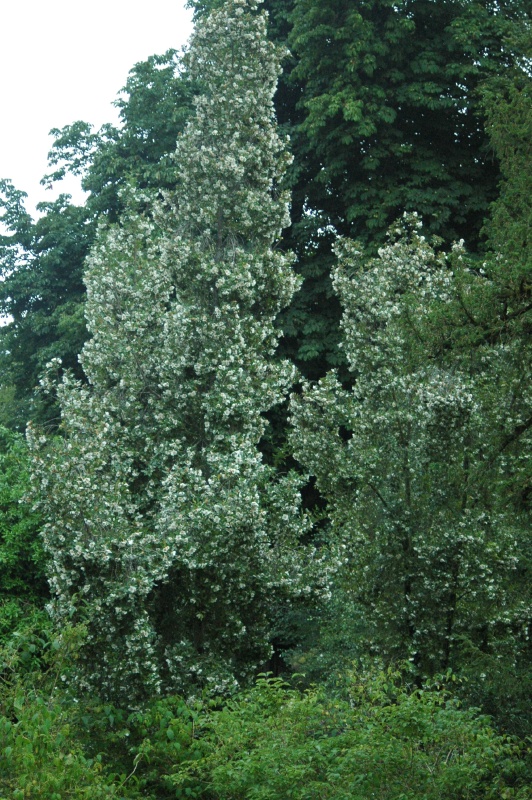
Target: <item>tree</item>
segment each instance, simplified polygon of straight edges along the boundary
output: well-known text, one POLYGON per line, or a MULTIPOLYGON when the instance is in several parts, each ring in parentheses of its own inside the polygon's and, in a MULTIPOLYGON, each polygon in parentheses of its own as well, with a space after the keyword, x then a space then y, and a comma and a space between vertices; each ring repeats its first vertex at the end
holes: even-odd
MULTIPOLYGON (((335 259, 331 251, 337 234, 359 239, 373 255, 384 241, 389 225, 406 210, 420 213, 428 230, 448 242, 464 237, 471 252, 481 248, 481 230, 497 191, 499 165, 484 127, 485 114, 479 90, 485 79, 510 72, 525 48, 516 31, 526 32, 530 17, 525 3, 511 0, 505 3, 417 0, 397 3, 390 0, 267 0, 271 36, 291 49, 275 99, 278 116, 291 138, 294 161, 290 174, 293 192, 292 227, 284 234, 284 246, 297 254, 296 270, 304 277, 304 284, 279 319, 284 335, 281 348, 311 380, 321 377, 330 367, 343 368, 342 353, 338 347, 341 310, 330 281, 335 259)), ((200 15, 218 0, 195 0, 192 4, 200 15)))
POLYGON ((33 393, 46 363, 55 356, 62 359, 64 369, 70 369, 81 378, 78 356, 87 337, 84 315, 85 291, 82 278, 85 259, 94 241, 98 220, 102 218, 116 221, 124 209, 118 193, 129 184, 159 190, 175 188, 178 172, 173 156, 176 140, 191 112, 194 90, 173 50, 161 56, 153 56, 133 67, 117 104, 120 110, 121 128, 106 124, 96 133, 87 122, 79 121, 52 132, 56 137, 49 155, 50 166, 57 169, 43 178, 43 182, 58 182, 67 172, 80 176, 88 197, 84 207, 73 206, 68 195, 62 195, 56 202, 39 204, 40 217, 34 221, 24 207, 25 194, 6 180, 0 181, 0 209, 6 233, 0 237, 0 312, 10 320, 0 330, 2 377, 2 391, 13 397, 14 410, 2 420, 11 427, 23 429, 28 419, 57 426, 58 408, 33 393))
MULTIPOLYGON (((301 82, 294 77, 294 69, 298 61, 295 52, 287 53, 274 100, 277 116, 281 129, 289 135, 294 159, 286 174, 292 191, 291 224, 284 232, 280 246, 284 251, 296 253, 296 270, 304 277, 304 284, 295 294, 289 306, 280 313, 278 323, 283 332, 280 344, 280 354, 289 358, 310 378, 318 378, 331 366, 339 366, 343 360, 338 348, 340 309, 332 288, 330 274, 334 261, 331 248, 334 237, 329 218, 317 210, 318 206, 314 203, 313 175, 314 163, 311 148, 302 145, 304 138, 300 131, 306 114, 300 102, 303 89, 301 82)), ((293 26, 291 18, 294 4, 293 0, 265 0, 264 6, 268 13, 268 33, 270 39, 284 47, 288 47, 293 26)), ((223 0, 188 0, 197 19, 223 4, 223 0)))
POLYGON ((363 240, 383 238, 387 228, 403 210, 420 212, 429 231, 442 236, 448 242, 464 237, 471 249, 475 249, 486 212, 496 193, 497 167, 488 150, 476 88, 488 77, 508 71, 517 56, 515 38, 511 45, 505 40, 516 24, 526 24, 528 16, 521 3, 466 3, 450 0, 436 4, 427 0, 399 3, 388 0, 363 0, 355 4, 336 0, 320 4, 312 0, 296 0, 291 18, 293 26, 290 41, 299 59, 294 74, 302 85, 301 103, 306 113, 301 128, 316 157, 315 166, 321 172, 313 178, 323 189, 318 207, 328 211, 341 232, 363 240))
MULTIPOLYGON (((388 223, 406 208, 422 213, 430 229, 449 241, 460 235, 475 250, 490 201, 497 197, 498 164, 483 128, 485 113, 478 88, 489 74, 503 80, 526 46, 515 32, 527 32, 527 10, 519 0, 505 3, 409 2, 314 3, 307 0, 267 0, 270 37, 293 50, 279 83, 275 101, 279 122, 291 137, 295 159, 289 173, 293 191, 292 223, 279 246, 297 254, 297 270, 304 278, 304 284, 278 319, 284 333, 280 350, 315 380, 331 366, 342 367, 342 354, 338 347, 341 310, 331 285, 332 246, 336 232, 360 238, 374 250, 382 242, 388 223), (334 40, 335 57, 331 63, 328 40, 334 40)), ((39 406, 31 395, 44 362, 56 355, 77 370, 77 354, 86 335, 81 310, 83 261, 100 215, 116 221, 123 210, 118 191, 130 182, 139 188, 172 189, 178 181, 179 169, 172 157, 176 139, 189 116, 200 78, 194 84, 173 50, 135 65, 118 102, 122 126, 104 125, 99 132, 80 120, 58 131, 49 158, 54 170, 45 180, 58 180, 67 171, 80 175, 89 194, 86 211, 68 211, 64 203, 46 209, 38 229, 30 227, 22 205, 9 243, 4 240, 0 260, 4 280, 0 302, 7 315, 13 303, 19 308, 10 325, 2 329, 4 389, 15 386, 19 412, 12 424, 21 428, 29 417, 52 421, 58 410, 39 406), (55 284, 59 277, 61 302, 46 292, 36 309, 34 286, 42 293, 44 283, 55 284), (63 281, 66 266, 69 284, 63 281)), ((217 4, 214 0, 192 2, 199 16, 217 4)))
POLYGON ((302 553, 296 547, 305 526, 299 514, 298 478, 278 475, 263 464, 257 447, 266 427, 264 414, 282 399, 294 375, 293 367, 272 358, 279 337, 273 323, 280 307, 287 304, 297 284, 289 259, 274 247, 287 220, 288 198, 281 185, 288 158, 274 125, 272 98, 278 73, 279 52, 267 41, 265 15, 256 13, 258 0, 232 0, 198 24, 186 60, 192 78, 201 75, 205 92, 196 99, 196 115, 179 139, 175 158, 181 166, 179 193, 151 214, 151 195, 134 192, 120 223, 101 230, 87 268, 87 322, 92 335, 81 356, 89 385, 81 386, 67 376, 59 388, 64 438, 51 447, 38 433, 32 435, 38 503, 47 519, 44 533, 57 624, 72 616, 85 619, 90 634, 82 651, 79 683, 131 702, 147 694, 201 683, 219 691, 245 676, 270 655, 271 610, 279 600, 310 590, 300 586, 302 553))
POLYGON ((459 244, 448 255, 433 248, 422 233, 419 217, 410 217, 392 229, 389 242, 372 260, 351 240, 341 240, 337 247, 339 262, 333 282, 343 304, 343 343, 350 370, 352 388, 343 388, 334 372, 293 400, 294 454, 315 477, 320 491, 328 503, 332 540, 347 559, 337 581, 363 624, 358 649, 390 659, 410 658, 422 675, 462 667, 475 651, 514 661, 526 653, 531 601, 527 587, 529 516, 508 502, 508 484, 528 474, 524 458, 530 447, 529 434, 522 421, 530 419, 530 352, 521 339, 478 337, 480 316, 487 320, 494 311, 492 283, 475 261, 469 261, 459 244))
POLYGON ((94 226, 86 209, 72 205, 65 194, 53 203, 40 204, 41 217, 35 222, 24 208, 25 193, 18 190, 7 180, 0 184, 2 219, 8 232, 0 238, 0 313, 9 317, 9 323, 0 329, 2 380, 4 391, 13 386, 16 411, 6 423, 13 427, 24 428, 28 418, 37 417, 43 422, 53 422, 57 409, 36 399, 33 392, 46 363, 53 357, 62 357, 65 367, 80 375, 77 358, 86 336, 83 312, 84 287, 82 281, 82 265, 94 236, 94 226))
POLYGON ((332 250, 335 233, 360 240, 373 255, 385 239, 388 226, 406 210, 420 213, 429 232, 437 234, 448 243, 463 237, 470 251, 479 249, 481 228, 498 191, 499 167, 485 131, 479 88, 489 76, 506 74, 522 49, 517 40, 507 41, 511 30, 529 25, 527 5, 518 1, 505 3, 417 0, 398 2, 391 0, 296 0, 286 4, 290 26, 287 43, 293 55, 290 75, 285 78, 277 107, 289 108, 290 132, 295 159, 293 227, 285 238, 298 257, 297 268, 305 279, 290 308, 281 316, 287 352, 312 380, 322 376, 329 367, 341 367, 338 326, 341 313, 331 286, 332 250), (297 106, 291 106, 287 82, 297 106))
POLYGON ((175 189, 179 169, 174 162, 176 141, 193 111, 193 98, 199 89, 191 81, 176 50, 169 50, 164 54, 151 56, 145 61, 134 65, 115 105, 119 110, 120 128, 107 124, 95 133, 89 123, 80 121, 52 131, 56 138, 49 154, 49 164, 57 168, 42 180, 59 181, 68 173, 78 175, 82 180, 82 187, 89 193, 87 203, 92 214, 103 215, 115 222, 123 209, 120 197, 120 189, 132 183, 138 188, 161 190, 175 189))

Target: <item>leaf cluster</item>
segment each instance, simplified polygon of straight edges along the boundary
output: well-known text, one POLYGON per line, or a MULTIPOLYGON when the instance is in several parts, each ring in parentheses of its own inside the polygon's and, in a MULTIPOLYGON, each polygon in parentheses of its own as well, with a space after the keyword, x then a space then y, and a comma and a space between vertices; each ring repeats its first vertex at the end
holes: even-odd
POLYGON ((49 594, 45 574, 45 561, 44 552, 38 534, 41 523, 40 516, 32 511, 26 496, 29 486, 28 454, 27 447, 22 437, 0 427, 0 640, 26 618, 39 611, 49 594))
POLYGON ((360 800, 374 796, 391 799, 419 800, 461 798, 528 797, 524 765, 519 763, 519 745, 494 733, 487 719, 462 709, 440 683, 413 692, 406 689, 398 673, 390 670, 365 674, 352 673, 346 676, 345 697, 330 698, 317 688, 303 693, 285 686, 279 679, 260 678, 255 689, 237 697, 223 708, 207 715, 202 724, 202 735, 209 748, 199 761, 182 764, 172 779, 179 788, 198 779, 208 790, 207 796, 230 800, 241 798, 268 800, 322 798, 360 800))

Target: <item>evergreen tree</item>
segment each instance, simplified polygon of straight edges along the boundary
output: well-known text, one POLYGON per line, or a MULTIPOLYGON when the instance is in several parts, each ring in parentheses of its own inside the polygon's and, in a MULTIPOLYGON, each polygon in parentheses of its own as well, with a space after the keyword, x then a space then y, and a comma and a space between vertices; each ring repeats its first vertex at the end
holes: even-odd
POLYGON ((90 256, 87 274, 87 321, 92 337, 81 355, 89 386, 80 386, 67 377, 59 388, 64 438, 52 447, 37 433, 32 434, 38 502, 48 520, 44 534, 57 624, 71 617, 86 619, 89 634, 80 659, 79 684, 131 701, 152 692, 200 684, 222 691, 269 657, 272 610, 279 601, 310 590, 301 583, 301 553, 296 557, 297 542, 305 527, 299 512, 298 480, 293 476, 279 477, 263 464, 257 447, 266 427, 264 413, 281 401, 293 377, 293 368, 272 358, 279 337, 273 324, 280 307, 287 304, 297 284, 289 259, 274 247, 288 219, 288 195, 280 188, 288 157, 275 128, 272 100, 279 68, 279 51, 266 40, 266 16, 257 12, 258 0, 231 0, 198 24, 186 60, 192 79, 200 76, 206 91, 196 99, 196 114, 179 139, 175 158, 181 166, 179 193, 150 215, 150 195, 136 193, 120 223, 102 230, 90 256))

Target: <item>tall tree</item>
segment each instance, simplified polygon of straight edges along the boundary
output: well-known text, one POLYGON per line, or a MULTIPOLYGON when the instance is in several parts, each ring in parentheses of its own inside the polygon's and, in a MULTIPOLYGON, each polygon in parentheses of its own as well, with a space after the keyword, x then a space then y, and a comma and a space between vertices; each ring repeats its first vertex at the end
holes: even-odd
POLYGON ((417 216, 395 227, 378 257, 370 260, 354 242, 345 239, 338 245, 339 263, 334 282, 343 304, 343 342, 352 378, 352 388, 343 388, 334 372, 293 400, 295 454, 316 477, 319 489, 328 501, 332 538, 344 551, 347 560, 338 580, 358 613, 359 647, 388 658, 410 658, 423 674, 462 667, 475 652, 513 661, 525 654, 530 616, 530 596, 527 587, 529 514, 508 501, 508 487, 529 477, 525 458, 530 446, 530 345, 519 337, 479 336, 479 321, 498 314, 491 279, 457 246, 451 254, 439 253, 426 240, 417 216))
MULTIPOLYGON (((323 375, 329 366, 340 366, 343 356, 338 348, 340 308, 331 285, 335 233, 360 239, 374 253, 384 241, 389 224, 406 210, 420 212, 428 230, 449 242, 463 237, 471 251, 479 248, 481 230, 491 202, 496 198, 499 168, 484 127, 485 116, 478 88, 488 77, 508 73, 524 48, 515 31, 526 31, 530 23, 528 5, 520 0, 468 2, 453 0, 435 3, 430 0, 282 0, 267 0, 271 37, 289 46, 291 52, 275 98, 279 119, 290 133, 295 160, 291 172, 293 194, 292 225, 285 235, 285 246, 297 254, 297 269, 304 278, 303 286, 281 318, 284 351, 313 379, 323 375)), ((219 0, 194 0, 192 4, 199 15, 219 0)))
MULTIPOLYGON (((282 319, 288 352, 312 379, 340 362, 338 347, 340 310, 331 287, 331 251, 335 232, 361 241, 374 254, 385 239, 388 226, 406 210, 420 213, 429 232, 442 236, 447 243, 463 237, 470 251, 479 248, 481 228, 498 191, 499 167, 485 131, 479 88, 489 76, 505 74, 515 62, 522 46, 511 34, 514 28, 526 30, 531 22, 526 2, 476 2, 417 0, 295 0, 287 4, 290 29, 287 40, 294 59, 288 83, 297 90, 297 106, 291 113, 295 173, 293 227, 286 242, 298 255, 298 269, 306 280, 282 319)), ((283 91, 279 106, 285 103, 289 93, 283 91)))
POLYGON ((44 535, 58 624, 71 616, 85 618, 90 633, 82 652, 80 682, 129 701, 150 692, 200 683, 219 690, 241 679, 270 655, 271 611, 280 597, 294 597, 300 590, 301 557, 296 555, 298 538, 305 528, 299 513, 298 481, 292 476, 280 477, 263 464, 257 445, 266 428, 264 413, 281 401, 293 377, 293 367, 272 359, 279 335, 273 323, 280 307, 287 304, 297 284, 290 259, 274 247, 288 218, 288 196, 280 188, 288 157, 275 128, 272 99, 279 70, 279 51, 267 41, 265 15, 257 13, 258 0, 232 0, 197 24, 186 60, 192 77, 201 76, 205 91, 196 99, 196 114, 179 139, 175 158, 181 166, 180 191, 169 206, 156 207, 155 219, 143 212, 151 197, 135 192, 121 223, 102 230, 89 260, 87 319, 92 336, 81 357, 90 385, 83 387, 66 378, 59 388, 64 438, 51 447, 34 434, 35 484, 47 522, 44 535))
POLYGON ((516 23, 528 18, 523 4, 512 2, 503 3, 417 0, 397 3, 393 0, 327 1, 295 0, 290 41, 299 60, 293 74, 302 86, 301 105, 306 113, 301 129, 314 158, 314 185, 323 187, 312 205, 328 211, 340 231, 375 244, 395 218, 405 210, 420 213, 428 230, 450 241, 463 237, 474 250, 491 200, 495 197, 498 168, 488 149, 477 88, 484 79, 508 70, 516 60, 515 39, 510 46, 506 40, 516 23))
POLYGON ((68 173, 81 176, 83 189, 88 192, 87 205, 92 214, 103 215, 115 222, 121 211, 120 189, 130 184, 143 189, 167 190, 175 188, 179 170, 174 160, 176 141, 193 111, 193 98, 199 89, 191 80, 178 53, 173 49, 163 54, 150 56, 146 61, 135 64, 114 105, 119 109, 120 128, 106 123, 98 132, 88 122, 78 121, 59 129, 54 129, 55 140, 49 155, 49 164, 57 168, 42 180, 59 181, 68 173))

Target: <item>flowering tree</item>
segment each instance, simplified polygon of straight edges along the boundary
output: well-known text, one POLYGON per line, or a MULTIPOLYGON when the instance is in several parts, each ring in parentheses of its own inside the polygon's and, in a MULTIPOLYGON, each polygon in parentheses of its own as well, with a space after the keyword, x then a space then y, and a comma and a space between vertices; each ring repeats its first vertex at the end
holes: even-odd
POLYGON ((353 241, 343 240, 336 246, 339 263, 333 281, 344 308, 343 321, 344 346, 353 381, 352 389, 341 386, 334 372, 293 400, 294 454, 316 477, 318 487, 328 502, 333 538, 343 551, 345 564, 339 579, 362 619, 368 649, 388 658, 410 658, 424 674, 457 665, 457 654, 463 646, 493 653, 519 652, 519 632, 525 633, 530 615, 529 597, 518 585, 518 567, 523 568, 528 520, 509 504, 505 487, 523 471, 527 442, 510 433, 526 434, 521 422, 530 416, 530 401, 522 373, 530 374, 530 359, 524 360, 521 342, 481 334, 481 320, 493 306, 491 282, 476 264, 470 265, 460 245, 449 254, 439 253, 422 236, 420 220, 413 214, 391 230, 389 242, 369 261, 353 241))
POLYGON ((305 525, 299 510, 298 480, 293 476, 277 477, 262 461, 258 445, 265 428, 264 412, 282 400, 293 378, 293 367, 272 359, 278 336, 273 322, 298 285, 289 259, 273 248, 288 220, 288 198, 280 187, 288 158, 275 127, 272 102, 281 54, 266 38, 266 16, 257 12, 259 0, 231 0, 199 22, 186 57, 190 75, 204 87, 196 102, 196 115, 177 142, 176 161, 181 167, 179 192, 153 210, 150 198, 134 192, 121 224, 103 229, 89 259, 87 275, 87 318, 92 337, 80 357, 90 385, 82 387, 67 377, 59 387, 64 437, 51 447, 39 433, 32 433, 38 503, 48 518, 44 536, 54 601, 51 609, 59 625, 71 616, 86 620, 88 636, 80 658, 79 682, 111 696, 134 697, 198 683, 220 690, 248 674, 269 656, 271 608, 281 598, 294 597, 301 585, 301 553, 295 551, 305 525))

